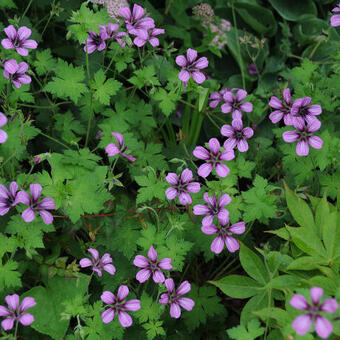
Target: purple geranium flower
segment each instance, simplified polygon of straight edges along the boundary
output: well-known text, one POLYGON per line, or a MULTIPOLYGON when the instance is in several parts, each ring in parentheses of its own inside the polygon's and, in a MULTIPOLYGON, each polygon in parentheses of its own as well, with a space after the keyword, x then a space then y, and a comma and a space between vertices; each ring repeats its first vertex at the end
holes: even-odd
POLYGON ((33 297, 25 297, 22 301, 20 305, 19 304, 20 300, 18 294, 15 294, 6 296, 5 300, 8 306, 8 309, 4 306, 0 305, 0 317, 5 317, 1 324, 3 329, 6 331, 12 329, 16 320, 17 320, 24 326, 28 326, 34 322, 34 316, 29 313, 23 313, 28 309, 34 307, 36 303, 33 297))
POLYGON ((105 28, 107 36, 107 39, 115 39, 122 47, 126 46, 126 41, 122 39, 123 37, 127 36, 127 33, 125 32, 117 32, 118 28, 119 28, 118 24, 108 23, 106 29, 106 25, 105 28))
POLYGON ((295 318, 292 324, 293 329, 300 335, 306 334, 312 325, 314 320, 315 326, 315 330, 318 336, 322 338, 328 338, 331 333, 333 329, 332 325, 329 320, 320 314, 320 312, 330 313, 334 313, 338 308, 338 304, 336 300, 332 298, 325 299, 323 303, 320 306, 320 302, 323 294, 323 289, 318 287, 312 287, 310 290, 310 295, 312 303, 311 305, 302 294, 296 294, 291 298, 290 303, 294 308, 301 310, 307 311, 308 313, 299 316, 295 318))
POLYGON ((254 109, 252 103, 248 102, 241 102, 246 99, 247 93, 245 90, 239 89, 235 95, 230 91, 225 92, 223 96, 225 102, 221 107, 222 113, 228 113, 232 112, 232 118, 235 119, 241 119, 242 115, 241 110, 245 112, 250 112, 254 109))
POLYGON ((38 45, 36 41, 27 38, 31 35, 31 30, 24 26, 20 27, 17 32, 13 25, 10 25, 4 29, 4 30, 8 38, 3 39, 1 42, 2 46, 6 49, 16 49, 16 52, 23 56, 27 56, 28 52, 27 48, 36 49, 38 45))
POLYGON ((193 206, 193 213, 196 215, 207 215, 202 220, 202 225, 211 225, 213 222, 214 216, 217 216, 218 220, 223 222, 227 217, 228 219, 229 214, 228 210, 223 208, 231 202, 231 197, 227 194, 223 194, 219 199, 217 204, 216 196, 209 197, 206 191, 203 196, 206 205, 200 204, 193 206))
POLYGON ((39 201, 41 195, 42 187, 40 184, 30 184, 31 197, 27 192, 23 191, 19 191, 17 195, 16 201, 24 204, 30 206, 25 210, 23 211, 22 216, 25 222, 30 222, 34 220, 36 216, 35 215, 36 212, 41 216, 45 224, 51 224, 53 221, 53 217, 51 213, 46 210, 55 210, 55 203, 53 198, 46 197, 39 201))
POLYGON ((200 190, 200 184, 197 182, 191 182, 193 177, 192 171, 188 169, 184 169, 181 175, 180 180, 176 173, 168 173, 166 177, 166 181, 173 186, 166 189, 165 193, 167 198, 170 200, 174 199, 178 194, 180 204, 185 205, 193 203, 191 197, 189 193, 198 193, 200 190))
POLYGON ((316 119, 306 124, 305 122, 301 123, 300 121, 295 121, 294 124, 296 131, 288 131, 284 132, 282 136, 284 141, 288 143, 292 143, 298 141, 296 148, 296 153, 300 156, 307 156, 309 153, 309 145, 316 149, 322 149, 323 142, 321 138, 317 136, 312 136, 313 133, 320 129, 322 123, 316 119))
POLYGON ((110 274, 114 276, 116 269, 111 263, 112 263, 112 259, 110 255, 111 254, 105 253, 100 260, 98 250, 90 248, 88 251, 92 256, 93 260, 86 258, 81 259, 79 263, 82 268, 92 266, 92 270, 96 272, 100 278, 102 275, 102 270, 104 270, 110 274))
POLYGON ((193 49, 189 48, 186 53, 187 57, 180 55, 176 57, 176 64, 184 68, 179 72, 179 79, 184 82, 184 86, 187 86, 187 83, 190 77, 192 76, 195 82, 199 84, 203 83, 206 78, 204 74, 200 70, 208 67, 208 58, 204 57, 199 58, 196 62, 197 56, 197 51, 193 49))
POLYGON ((87 39, 87 40, 83 42, 84 46, 84 51, 88 53, 89 54, 93 53, 96 49, 99 51, 101 51, 106 48, 106 45, 105 40, 109 38, 107 31, 106 26, 102 25, 97 25, 101 28, 99 34, 96 33, 92 31, 88 31, 89 35, 87 39), (87 41, 87 45, 86 47, 86 42, 87 41))
MULTIPOLYGON (((340 26, 340 14, 336 14, 331 16, 331 26, 336 27, 340 26)), ((333 8, 332 12, 336 13, 339 12, 340 12, 340 3, 334 8, 333 8)))
POLYGON ((224 101, 223 96, 225 92, 229 90, 228 86, 227 88, 221 89, 220 91, 211 93, 209 100, 211 100, 211 103, 210 101, 209 105, 211 108, 216 108, 219 104, 220 102, 224 101))
POLYGON ((303 97, 305 98, 301 98, 294 100, 291 109, 292 121, 295 122, 295 121, 299 121, 304 124, 304 121, 309 122, 313 120, 317 120, 316 115, 320 115, 322 113, 322 109, 320 105, 310 105, 312 99, 309 97, 303 97))
POLYGON ((219 141, 215 138, 211 138, 209 141, 209 146, 210 152, 202 146, 198 146, 193 150, 193 155, 199 159, 207 161, 199 167, 197 172, 201 177, 206 178, 211 172, 214 167, 217 175, 221 177, 225 177, 229 174, 230 170, 226 165, 221 162, 225 161, 229 161, 235 158, 234 150, 228 150, 220 151, 221 147, 219 141))
POLYGON ((155 47, 159 46, 159 39, 155 36, 166 33, 164 29, 157 28, 153 28, 149 30, 139 30, 137 34, 137 36, 133 41, 136 46, 141 47, 145 45, 148 41, 153 47, 155 47))
POLYGON ((217 254, 221 253, 224 247, 224 242, 229 252, 234 252, 238 250, 240 246, 238 241, 231 235, 236 234, 241 234, 245 232, 245 222, 238 222, 230 226, 229 225, 229 215, 222 221, 220 221, 220 226, 218 227, 212 224, 210 225, 202 225, 201 229, 204 234, 211 235, 218 234, 211 244, 211 251, 217 254))
POLYGON ((251 63, 248 67, 248 73, 251 75, 257 75, 258 73, 258 71, 256 65, 253 63, 251 63))
POLYGON ((191 286, 189 282, 185 281, 175 290, 174 282, 172 278, 168 278, 170 279, 165 280, 165 285, 169 293, 164 293, 160 295, 159 303, 166 304, 170 303, 170 316, 173 318, 179 318, 181 315, 181 307, 188 311, 192 310, 195 304, 193 300, 189 298, 183 297, 181 296, 187 293, 191 290, 191 286))
POLYGON ((136 4, 134 4, 132 14, 130 8, 126 7, 122 8, 118 11, 119 14, 125 18, 126 28, 128 29, 129 33, 134 35, 138 35, 139 31, 142 30, 146 30, 146 31, 155 27, 154 21, 152 18, 148 17, 143 17, 145 13, 145 9, 140 6, 136 4))
POLYGON ((123 327, 128 327, 132 325, 132 319, 130 315, 125 311, 136 311, 140 309, 140 301, 136 299, 131 300, 123 302, 129 294, 129 288, 125 285, 121 285, 118 290, 117 297, 110 291, 104 291, 101 296, 101 300, 105 303, 110 307, 102 313, 102 320, 104 323, 108 323, 112 321, 116 313, 118 314, 119 321, 123 327))
POLYGON ((164 258, 158 261, 158 255, 152 245, 148 252, 148 258, 141 255, 137 255, 134 260, 134 265, 143 269, 137 273, 136 278, 140 283, 147 281, 152 273, 154 282, 159 283, 166 281, 164 275, 161 270, 171 270, 172 268, 171 262, 171 258, 164 258))
MULTIPOLYGON (((7 139, 8 136, 6 132, 1 129, 0 130, 0 144, 5 143, 7 139)), ((7 118, 4 114, 0 112, 0 127, 2 127, 7 124, 7 118)))
POLYGON ((278 122, 283 118, 284 120, 285 125, 289 126, 294 124, 293 123, 291 112, 291 95, 290 90, 291 89, 287 88, 283 91, 283 101, 282 101, 278 98, 276 96, 272 96, 269 103, 269 106, 275 109, 277 109, 269 115, 269 118, 274 124, 278 122))
POLYGON ((122 134, 120 133, 118 133, 112 132, 112 134, 116 139, 118 143, 118 145, 114 143, 111 143, 106 146, 106 149, 105 149, 109 157, 110 156, 114 156, 118 154, 120 154, 128 159, 132 162, 133 162, 137 159, 136 158, 130 155, 128 155, 124 153, 127 149, 127 146, 124 146, 124 139, 122 134))
POLYGON ((31 83, 31 77, 25 74, 26 71, 27 73, 28 68, 28 64, 24 62, 22 62, 18 64, 16 60, 12 59, 11 59, 4 61, 4 74, 3 72, 4 77, 11 80, 15 87, 20 88, 22 83, 23 84, 27 84, 31 83))
POLYGON ((224 143, 224 148, 227 150, 234 149, 236 145, 240 152, 246 152, 248 149, 248 142, 245 140, 252 137, 254 133, 253 129, 249 127, 243 128, 242 120, 233 120, 231 125, 223 125, 221 128, 221 134, 224 136, 229 137, 224 143))
POLYGON ((17 193, 18 187, 17 183, 13 181, 12 183, 11 181, 9 188, 9 192, 7 189, 3 184, 0 184, 0 216, 7 214, 11 207, 15 206, 18 202, 17 197, 17 193))

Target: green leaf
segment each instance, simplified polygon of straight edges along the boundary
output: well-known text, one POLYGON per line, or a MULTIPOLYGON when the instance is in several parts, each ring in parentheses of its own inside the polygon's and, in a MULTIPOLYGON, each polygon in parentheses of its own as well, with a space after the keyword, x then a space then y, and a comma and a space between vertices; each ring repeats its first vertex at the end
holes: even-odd
POLYGON ((317 256, 303 256, 298 258, 291 262, 287 268, 289 270, 309 270, 318 269, 319 265, 326 264, 327 264, 327 261, 323 258, 321 258, 317 256))
POLYGON ((290 227, 288 226, 286 227, 289 232, 291 236, 293 241, 297 247, 307 254, 312 256, 319 255, 322 259, 327 259, 327 255, 320 238, 316 235, 314 231, 308 228, 304 227, 290 227))
POLYGON ((217 296, 216 287, 211 287, 205 286, 199 287, 193 284, 191 286, 190 296, 189 297, 195 301, 194 312, 192 313, 187 313, 184 317, 184 321, 189 330, 192 331, 197 328, 201 324, 206 324, 209 318, 219 317, 223 317, 227 314, 221 302, 221 299, 217 296))
POLYGON ((53 70, 54 72, 54 69, 57 63, 55 59, 53 57, 50 49, 45 49, 41 51, 39 49, 36 53, 36 58, 33 63, 35 67, 36 71, 40 76, 48 73, 52 71, 53 70))
POLYGON ((153 199, 153 198, 157 198, 163 201, 165 196, 165 191, 168 185, 163 181, 158 180, 155 172, 150 170, 146 176, 135 176, 135 180, 137 184, 141 186, 138 191, 137 199, 136 200, 136 204, 144 203, 153 199))
POLYGON ((316 228, 312 212, 307 203, 300 198, 296 196, 296 194, 290 190, 286 183, 284 182, 286 198, 288 207, 289 210, 296 221, 300 226, 313 231, 316 232, 316 228))
POLYGON ((240 251, 240 261, 244 270, 254 279, 259 282, 264 284, 265 285, 269 280, 268 272, 267 271, 263 263, 259 257, 252 251, 243 244, 241 244, 240 251))
POLYGON ((180 95, 173 91, 168 92, 162 88, 159 88, 158 93, 157 91, 153 97, 155 100, 160 102, 159 105, 160 108, 164 114, 164 115, 168 117, 174 110, 176 108, 177 102, 180 98, 180 95))
POLYGON ((281 276, 274 277, 270 282, 270 287, 280 290, 291 289, 295 289, 295 288, 303 283, 302 281, 303 280, 298 277, 293 275, 279 275, 281 276))
POLYGON ((244 325, 240 325, 227 330, 227 332, 230 338, 237 340, 254 340, 261 336, 265 332, 265 328, 264 327, 260 327, 260 323, 257 319, 253 319, 248 322, 247 329, 244 325))
POLYGON ((153 65, 152 65, 145 67, 138 70, 134 71, 135 76, 132 77, 128 79, 130 83, 131 83, 137 86, 137 88, 141 89, 145 86, 157 86, 161 85, 156 77, 155 78, 156 73, 153 65))
POLYGON ((87 39, 88 35, 88 31, 93 31, 98 33, 100 28, 99 29, 98 25, 105 25, 110 20, 109 15, 106 8, 101 8, 99 12, 95 12, 88 8, 86 2, 84 2, 78 11, 73 11, 70 19, 68 20, 73 24, 68 27, 68 32, 65 38, 69 39, 72 35, 76 39, 77 39, 80 44, 87 39))
POLYGON ((314 17, 317 13, 317 9, 315 3, 311 0, 298 1, 292 0, 269 0, 270 3, 284 19, 291 21, 298 21, 303 15, 308 14, 312 14, 314 17))
POLYGON ((271 318, 276 320, 279 326, 283 327, 291 321, 291 317, 288 312, 282 309, 274 307, 270 307, 272 308, 267 308, 254 312, 254 314, 258 316, 265 322, 269 319, 271 318))
POLYGON ((240 2, 235 2, 235 8, 237 12, 247 24, 251 26, 254 30, 261 34, 267 34, 268 36, 272 36, 276 34, 277 26, 276 21, 273 14, 271 10, 261 6, 255 4, 240 2))
POLYGON ((109 105, 110 103, 110 97, 115 95, 118 91, 120 88, 122 84, 118 81, 114 79, 111 78, 106 80, 106 78, 103 70, 101 69, 95 73, 94 78, 94 82, 91 87, 95 90, 94 94, 94 98, 104 105, 109 105))
POLYGON ((88 92, 88 88, 83 82, 85 78, 85 73, 83 67, 81 66, 74 67, 74 66, 59 58, 55 72, 57 77, 53 77, 51 81, 45 86, 45 90, 51 93, 57 97, 65 99, 69 98, 76 103, 82 95, 88 92))
POLYGON ((221 289, 223 293, 234 298, 240 298, 238 299, 248 298, 257 294, 261 293, 261 290, 263 290, 263 286, 259 283, 249 277, 237 275, 229 275, 217 281, 210 281, 208 282, 216 286, 221 289))
POLYGON ((4 265, 0 259, 0 291, 4 291, 4 288, 16 287, 20 287, 21 285, 21 278, 20 280, 21 274, 17 271, 18 267, 18 263, 10 259, 4 265))
POLYGON ((81 135, 85 133, 85 128, 80 122, 78 119, 75 119, 70 111, 65 112, 67 113, 61 114, 56 114, 54 117, 56 121, 54 127, 55 129, 61 133, 61 135, 62 139, 71 144, 74 142, 77 142, 82 138, 75 135, 81 135))
POLYGON ((161 313, 160 304, 151 297, 144 291, 140 299, 141 309, 138 310, 134 315, 138 318, 140 323, 144 323, 148 321, 153 321, 158 320, 161 313))
POLYGON ((166 335, 164 328, 162 327, 163 323, 163 321, 152 321, 142 325, 143 328, 146 329, 147 333, 147 338, 148 340, 152 340, 153 339, 159 335, 166 335))
POLYGON ((247 191, 242 192, 242 196, 245 202, 244 211, 244 220, 246 223, 258 219, 260 222, 267 223, 269 218, 273 218, 275 216, 276 208, 276 204, 275 204, 278 199, 279 198, 275 195, 269 193, 276 188, 269 184, 267 180, 258 175, 257 174, 253 183, 254 187, 247 191))
POLYGON ((25 296, 33 297, 37 303, 38 308, 30 309, 30 313, 32 313, 34 317, 34 323, 30 326, 41 333, 49 335, 54 339, 62 339, 66 332, 69 326, 69 319, 63 319, 61 318, 65 308, 63 304, 74 298, 76 296, 81 296, 86 292, 89 282, 89 277, 80 273, 78 278, 64 278, 56 276, 49 280, 46 287, 37 286, 25 293, 25 296))

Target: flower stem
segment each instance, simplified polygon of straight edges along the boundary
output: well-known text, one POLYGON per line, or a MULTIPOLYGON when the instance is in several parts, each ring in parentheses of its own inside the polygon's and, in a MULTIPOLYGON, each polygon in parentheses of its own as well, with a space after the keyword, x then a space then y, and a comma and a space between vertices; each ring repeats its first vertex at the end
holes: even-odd
POLYGON ((21 17, 20 20, 25 16, 31 5, 33 1, 34 0, 30 0, 21 17))
POLYGON ((39 134, 40 134, 45 137, 53 141, 66 148, 70 150, 72 149, 65 144, 59 141, 53 137, 50 136, 40 131, 39 134))
POLYGON ((235 12, 234 5, 233 3, 231 4, 233 21, 235 32, 236 38, 236 42, 237 46, 239 59, 238 61, 241 73, 242 83, 243 89, 245 89, 245 78, 244 69, 243 58, 242 58, 240 45, 238 33, 236 17, 235 12))
POLYGON ((18 321, 17 319, 15 325, 14 340, 17 340, 17 336, 18 326, 18 321))
POLYGON ((86 148, 88 144, 90 131, 91 127, 93 113, 92 104, 92 99, 93 101, 92 94, 93 96, 92 91, 90 79, 90 73, 88 55, 88 44, 86 39, 86 66, 88 81, 90 92, 90 112, 87 129, 85 143, 85 148, 86 148))

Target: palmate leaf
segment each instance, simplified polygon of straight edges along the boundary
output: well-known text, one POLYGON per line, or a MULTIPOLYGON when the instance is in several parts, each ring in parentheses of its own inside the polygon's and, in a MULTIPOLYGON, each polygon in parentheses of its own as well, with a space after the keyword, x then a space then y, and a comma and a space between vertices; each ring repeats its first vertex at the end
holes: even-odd
POLYGON ((191 290, 188 297, 194 300, 195 304, 194 309, 192 313, 186 313, 184 317, 184 321, 189 330, 191 331, 197 328, 201 324, 206 324, 209 318, 214 318, 218 317, 223 319, 226 315, 226 311, 221 303, 221 299, 217 295, 216 288, 214 287, 205 286, 199 287, 191 283, 191 290))
POLYGON ((65 99, 69 98, 76 103, 82 95, 88 92, 88 88, 83 82, 85 78, 85 73, 83 67, 81 66, 74 67, 72 64, 69 64, 63 60, 59 58, 55 71, 56 75, 45 87, 45 91, 52 93, 54 96, 65 99))
POLYGON ((302 283, 301 279, 292 275, 279 275, 278 271, 281 262, 286 260, 279 257, 271 258, 271 264, 266 266, 260 258, 251 250, 242 244, 240 250, 240 259, 243 268, 250 277, 238 275, 230 275, 216 281, 208 281, 212 284, 218 287, 222 292, 231 297, 241 299, 252 297, 244 307, 241 314, 241 323, 245 323, 254 318, 253 312, 266 307, 274 305, 274 299, 278 298, 282 299, 282 294, 279 292, 289 288, 293 289, 298 285, 302 283))
POLYGON ((101 69, 95 73, 94 77, 94 81, 92 85, 92 87, 95 91, 93 95, 96 100, 105 105, 109 105, 110 103, 110 97, 116 94, 121 86, 122 84, 118 81, 114 79, 111 78, 106 80, 106 77, 103 70, 101 69))
POLYGON ((18 263, 12 260, 8 260, 4 265, 0 259, 0 291, 4 290, 4 288, 16 287, 20 287, 21 285, 21 274, 18 270, 17 272, 18 267, 18 263))
POLYGON ((255 319, 253 319, 248 323, 247 328, 243 325, 240 325, 236 327, 230 328, 227 332, 230 338, 237 340, 254 340, 261 336, 265 332, 265 328, 261 326, 259 320, 255 319))

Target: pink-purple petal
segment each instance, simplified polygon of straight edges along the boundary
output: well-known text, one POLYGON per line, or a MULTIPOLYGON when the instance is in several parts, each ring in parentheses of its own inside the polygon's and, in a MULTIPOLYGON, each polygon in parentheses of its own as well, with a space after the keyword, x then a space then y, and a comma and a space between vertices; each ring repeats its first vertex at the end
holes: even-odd
POLYGON ((107 323, 111 322, 114 318, 115 314, 115 310, 111 308, 110 308, 106 310, 101 314, 103 315, 101 315, 103 323, 107 323))
POLYGON ((207 160, 211 157, 209 152, 205 148, 201 146, 198 146, 194 149, 193 154, 194 156, 199 159, 203 160, 207 160))
POLYGON ((220 236, 218 236, 212 241, 211 246, 211 251, 217 254, 220 254, 222 252, 224 245, 223 238, 220 236))
POLYGON ((227 176, 228 175, 230 171, 229 167, 224 164, 220 163, 219 163, 217 164, 216 164, 215 168, 217 175, 223 178, 227 176))
POLYGON ((301 140, 297 143, 296 148, 296 153, 300 156, 307 156, 309 153, 309 147, 307 141, 303 140, 301 140))
POLYGON ((328 298, 327 300, 326 298, 320 307, 320 310, 324 312, 331 313, 335 313, 338 308, 338 302, 334 299, 332 298, 328 298))
POLYGON ((165 194, 167 198, 167 199, 171 200, 175 198, 176 197, 178 193, 177 189, 176 189, 172 187, 171 187, 167 189, 166 188, 165 194))
POLYGON ((186 185, 186 190, 190 192, 191 193, 198 193, 200 190, 200 183, 196 182, 192 182, 186 185))
POLYGON ((230 236, 226 236, 225 240, 225 244, 228 250, 232 253, 236 251, 240 248, 239 242, 234 238, 230 236))
POLYGON ((245 223, 243 222, 238 222, 234 224, 229 227, 228 230, 230 232, 233 234, 243 234, 245 231, 245 223))
POLYGON ((165 279, 164 275, 161 271, 156 269, 153 273, 153 281, 156 283, 161 283, 165 281, 165 279))
POLYGON ((298 140, 300 135, 297 131, 287 131, 282 134, 282 136, 284 141, 288 143, 292 143, 298 140))
POLYGON ((15 318, 8 318, 4 319, 1 323, 2 328, 6 331, 12 329, 14 325, 15 318))
POLYGON ((319 337, 325 339, 329 337, 333 330, 333 328, 331 322, 323 316, 317 315, 315 321, 315 330, 319 337))
POLYGON ((244 152, 248 151, 249 145, 248 147, 248 142, 244 139, 240 139, 237 144, 237 147, 240 152, 244 152))
POLYGON ((113 156, 120 153, 120 149, 118 148, 116 144, 112 143, 111 143, 106 146, 105 150, 108 155, 109 156, 113 156))
POLYGON ((219 229, 214 225, 202 225, 201 230, 204 233, 208 235, 213 235, 217 233, 219 229))
POLYGON ((28 326, 32 323, 34 322, 34 317, 33 315, 29 313, 26 313, 22 315, 18 318, 18 321, 24 326, 28 326))
POLYGON ((95 249, 91 248, 90 247, 87 251, 91 254, 95 262, 98 262, 99 260, 99 252, 95 249))
POLYGON ((174 282, 172 278, 167 279, 165 281, 165 285, 167 289, 170 294, 174 291, 175 287, 174 282))
POLYGON ((21 314, 23 312, 30 308, 34 307, 37 304, 34 298, 32 297, 25 297, 22 301, 19 310, 21 314))
POLYGON ((127 286, 125 285, 121 285, 118 290, 117 295, 117 300, 120 302, 124 300, 127 296, 129 294, 129 290, 127 286))
POLYGON ((317 305, 320 301, 322 297, 323 293, 323 289, 319 287, 312 287, 310 290, 310 294, 313 304, 317 305))
POLYGON ((12 294, 14 295, 9 295, 5 297, 5 300, 9 308, 14 312, 18 309, 19 305, 19 295, 17 294, 12 294))
POLYGON ((181 192, 179 195, 179 201, 181 205, 187 205, 192 203, 192 200, 190 194, 189 194, 185 192, 181 192))
POLYGON ((213 167, 212 163, 205 163, 203 164, 199 167, 197 171, 198 175, 204 178, 206 178, 211 172, 213 167))
POLYGON ((284 109, 284 105, 282 103, 280 99, 275 96, 272 96, 269 103, 269 106, 276 109, 284 109))
POLYGON ((80 267, 84 268, 87 267, 92 266, 93 264, 93 262, 88 258, 85 258, 81 259, 79 263, 80 267))
POLYGON ((195 82, 199 84, 203 83, 206 79, 206 77, 203 72, 197 71, 192 71, 191 74, 195 82))
POLYGON ((136 280, 137 280, 141 283, 143 283, 149 279, 151 274, 151 270, 149 268, 145 268, 137 272, 136 276, 136 280))
POLYGON ((252 128, 248 127, 247 127, 242 130, 243 134, 246 138, 251 138, 254 134, 254 130, 252 128))
POLYGON ((306 334, 310 328, 312 324, 312 319, 311 315, 307 314, 303 314, 305 315, 301 315, 295 318, 292 324, 292 328, 298 333, 296 334, 302 335, 306 334))
POLYGON ((177 56, 175 60, 176 64, 182 67, 186 67, 187 66, 187 62, 186 58, 182 55, 178 55, 180 56, 177 56))
POLYGON ((32 208, 28 207, 30 208, 25 209, 22 213, 22 215, 21 215, 24 221, 28 223, 33 221, 35 218, 35 213, 32 208))
POLYGON ((157 265, 158 265, 159 268, 163 270, 171 270, 172 268, 171 262, 171 258, 164 258, 160 260, 157 265))
POLYGON ((149 261, 145 256, 141 255, 137 255, 134 260, 133 262, 135 266, 139 267, 140 268, 144 268, 148 267, 150 263, 149 262, 149 261))
POLYGON ((101 300, 105 303, 109 305, 113 305, 116 301, 115 295, 112 292, 108 291, 104 291, 101 296, 101 300))
POLYGON ((180 71, 179 75, 179 79, 184 82, 187 82, 188 81, 190 77, 190 73, 186 70, 184 69, 180 71))
POLYGON ((156 262, 158 257, 158 255, 156 251, 153 246, 151 246, 148 252, 148 256, 149 258, 152 262, 156 262))
POLYGON ((191 311, 193 308, 195 304, 193 300, 189 298, 183 297, 177 299, 177 303, 183 308, 188 311, 191 311))
POLYGON ((249 102, 245 102, 240 104, 240 109, 245 112, 252 112, 253 108, 253 104, 249 102))
POLYGON ((107 264, 102 267, 103 269, 104 270, 110 274, 113 275, 115 274, 116 270, 115 266, 111 264, 107 264))
POLYGON ((188 169, 184 169, 182 172, 181 177, 180 179, 182 184, 188 183, 192 180, 193 176, 192 171, 188 169))
POLYGON ((181 315, 181 311, 180 307, 176 302, 172 302, 170 305, 170 316, 173 318, 179 318, 181 315))
POLYGON ((236 96, 236 101, 239 102, 240 102, 246 98, 247 94, 248 93, 244 90, 241 89, 237 91, 236 96))
POLYGON ((193 49, 189 48, 187 50, 187 60, 189 64, 191 64, 196 60, 197 56, 197 51, 193 49))
POLYGON ((11 315, 11 312, 4 306, 0 305, 0 317, 9 316, 11 315))
POLYGON ((228 125, 224 125, 222 126, 220 131, 222 135, 228 137, 232 137, 234 134, 234 128, 232 126, 228 125))
POLYGON ((179 181, 179 179, 176 173, 168 173, 166 177, 166 181, 170 184, 174 185, 178 185, 179 181))
POLYGON ((217 155, 219 152, 221 147, 219 142, 217 138, 211 138, 209 141, 209 148, 211 152, 215 155, 217 155))
POLYGON ((309 308, 309 304, 305 297, 303 295, 299 294, 296 294, 291 298, 290 303, 294 308, 301 310, 306 310, 309 308))
POLYGON ((127 301, 123 304, 123 308, 128 311, 137 311, 141 308, 140 301, 138 299, 134 299, 132 300, 127 301))
POLYGON ((49 224, 53 223, 53 215, 49 212, 46 210, 38 210, 39 215, 42 217, 43 221, 46 225, 50 225, 49 224))

